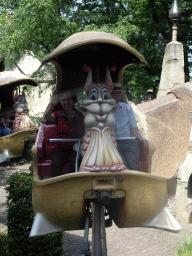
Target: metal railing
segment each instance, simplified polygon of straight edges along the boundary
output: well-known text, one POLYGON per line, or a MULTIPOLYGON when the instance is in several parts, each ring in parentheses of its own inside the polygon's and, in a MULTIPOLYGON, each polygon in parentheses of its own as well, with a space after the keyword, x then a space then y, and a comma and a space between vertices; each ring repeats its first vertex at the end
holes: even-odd
MULTIPOLYGON (((74 142, 78 142, 78 147, 75 163, 75 172, 78 172, 78 164, 80 152, 80 148, 82 141, 82 139, 77 139, 61 138, 47 138, 47 141, 50 143, 59 143, 74 142)), ((138 139, 135 137, 119 137, 121 138, 116 138, 116 141, 133 141, 138 139)))

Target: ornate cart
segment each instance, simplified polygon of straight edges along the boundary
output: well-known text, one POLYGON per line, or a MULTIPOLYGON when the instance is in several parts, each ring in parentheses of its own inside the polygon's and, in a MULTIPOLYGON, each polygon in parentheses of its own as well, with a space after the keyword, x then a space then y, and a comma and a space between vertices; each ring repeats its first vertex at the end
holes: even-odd
MULTIPOLYGON (((36 236, 63 230, 76 230, 85 229, 84 240, 82 250, 82 255, 88 255, 91 250, 92 255, 107 255, 105 227, 112 225, 112 220, 119 228, 142 227, 153 227, 176 232, 182 229, 167 208, 167 188, 165 179, 148 173, 139 172, 126 169, 117 150, 115 140, 113 136, 114 113, 116 108, 116 104, 109 95, 114 83, 122 82, 123 74, 126 67, 132 64, 145 65, 145 60, 142 55, 120 38, 111 34, 100 32, 81 32, 70 37, 64 41, 44 60, 43 65, 48 62, 54 61, 58 72, 56 89, 58 92, 62 90, 76 92, 85 90, 87 97, 82 103, 81 108, 85 116, 86 133, 84 137, 82 149, 85 149, 80 167, 77 166, 73 173, 51 178, 50 174, 52 149, 59 143, 65 144, 70 139, 58 138, 55 124, 43 124, 38 134, 36 143, 32 150, 34 155, 33 170, 33 204, 35 217, 30 236, 36 236), (89 249, 88 232, 92 226, 92 245, 89 249), (93 90, 98 96, 93 95, 93 90)), ((152 150, 149 144, 149 157, 151 160, 152 150)), ((82 140, 77 140, 80 144, 82 140)))
MULTIPOLYGON (((0 111, 0 119, 6 115, 10 116, 9 117, 8 121, 11 128, 13 128, 15 119, 15 111, 14 106, 15 104, 19 105, 24 103, 17 101, 16 103, 15 93, 14 95, 15 89, 22 85, 26 85, 37 86, 37 82, 34 80, 24 75, 20 74, 16 74, 12 71, 5 71, 0 73, 0 102, 1 106, 0 111)), ((27 115, 24 115, 27 117, 24 117, 27 123, 27 128, 23 127, 22 126, 21 122, 19 123, 20 127, 14 132, 10 132, 5 123, 1 121, 0 124, 2 126, 8 131, 8 136, 0 136, 0 163, 10 158, 21 156, 23 152, 25 146, 27 142, 29 142, 31 138, 35 139, 37 134, 38 130, 27 115)), ((27 104, 25 100, 25 104, 27 104)))

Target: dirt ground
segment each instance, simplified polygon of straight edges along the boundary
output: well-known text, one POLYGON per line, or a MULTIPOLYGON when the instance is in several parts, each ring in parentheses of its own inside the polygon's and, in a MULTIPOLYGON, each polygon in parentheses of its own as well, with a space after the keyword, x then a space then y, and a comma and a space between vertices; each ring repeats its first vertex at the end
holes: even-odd
MULTIPOLYGON (((178 247, 185 241, 192 237, 192 225, 182 225, 183 230, 179 233, 172 233, 160 230, 144 228, 139 228, 119 229, 113 224, 111 228, 107 228, 107 239, 108 255, 111 256, 167 256, 176 256, 178 247)), ((6 231, 6 218, 7 214, 6 199, 6 193, 5 189, 6 183, 7 178, 12 174, 16 172, 29 172, 29 167, 31 163, 21 159, 22 158, 18 158, 4 164, 0 164, 0 231, 6 231)), ((66 232, 63 241, 63 247, 65 251, 65 256, 75 256, 80 255, 81 243, 83 236, 83 231, 69 231, 71 232, 66 232)))

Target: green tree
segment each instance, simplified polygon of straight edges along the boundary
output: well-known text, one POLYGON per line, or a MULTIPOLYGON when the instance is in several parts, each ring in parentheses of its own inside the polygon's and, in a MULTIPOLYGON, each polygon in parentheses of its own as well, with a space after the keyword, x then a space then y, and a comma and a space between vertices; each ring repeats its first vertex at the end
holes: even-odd
MULTIPOLYGON (((125 71, 124 80, 124 85, 134 96, 135 100, 139 101, 147 89, 152 88, 156 94, 159 84, 165 47, 171 40, 172 31, 171 33, 172 24, 169 18, 169 13, 173 0, 122 0, 118 1, 108 0, 102 0, 100 1, 82 1, 76 14, 88 13, 88 15, 84 15, 83 23, 86 30, 99 30, 113 33, 121 37, 144 56, 148 64, 147 67, 130 67, 125 71)), ((192 64, 189 58, 191 51, 191 36, 192 2, 189 0, 179 0, 179 6, 182 13, 181 21, 179 22, 178 39, 184 45, 185 67, 186 81, 189 81, 189 71, 192 64)), ((74 18, 78 23, 78 14, 74 18)))
POLYGON ((160 79, 161 69, 165 46, 171 39, 171 31, 168 17, 169 9, 172 3, 168 4, 168 0, 166 6, 160 2, 158 6, 158 14, 154 13, 154 10, 157 6, 154 6, 154 1, 144 0, 129 0, 115 1, 111 0, 104 1, 83 1, 77 12, 76 17, 71 18, 77 23, 79 22, 78 17, 84 13, 88 13, 88 15, 84 15, 83 23, 84 25, 84 30, 98 30, 116 34, 129 43, 133 47, 139 51, 145 57, 148 64, 146 68, 134 66, 127 69, 124 76, 124 86, 133 96, 136 101, 142 100, 145 92, 147 89, 152 88, 156 92, 160 79))
POLYGON ((39 59, 41 59, 55 48, 66 38, 77 31, 77 27, 75 23, 70 21, 64 11, 67 13, 67 9, 65 6, 70 10, 70 5, 66 5, 69 1, 40 0, 30 0, 26 1, 22 0, 11 0, 6 1, 0 0, 0 22, 1 26, 0 31, 0 54, 5 54, 5 60, 7 64, 11 65, 26 52, 33 55, 39 59), (65 8, 60 9, 61 4, 65 8))
MULTIPOLYGON (((85 30, 98 30, 113 33, 121 37, 144 56, 148 64, 147 68, 134 66, 130 67, 125 71, 124 80, 124 86, 133 94, 135 101, 140 101, 146 90, 152 87, 155 93, 159 85, 165 47, 171 40, 171 29, 172 25, 169 19, 169 13, 173 0, 80 0, 41 0, 43 1, 31 0, 26 1, 22 0, 0 0, 0 22, 1 26, 0 41, 0 55, 6 52, 6 61, 10 64, 14 62, 25 52, 32 53, 37 57, 41 59, 55 48, 66 38, 74 33, 85 30)), ((185 67, 186 81, 189 80, 190 69, 192 64, 189 57, 191 53, 192 9, 192 4, 191 0, 179 0, 179 6, 182 13, 181 21, 179 22, 178 39, 184 45, 185 67)))

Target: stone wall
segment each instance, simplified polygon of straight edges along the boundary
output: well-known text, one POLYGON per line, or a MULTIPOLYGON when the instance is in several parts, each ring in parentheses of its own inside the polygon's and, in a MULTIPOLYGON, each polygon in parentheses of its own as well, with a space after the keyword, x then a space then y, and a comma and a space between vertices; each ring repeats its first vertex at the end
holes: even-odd
POLYGON ((145 132, 146 138, 154 143, 156 150, 153 156, 152 163, 152 173, 162 176, 168 179, 173 177, 177 175, 177 171, 180 166, 185 160, 186 154, 188 147, 191 128, 191 123, 188 117, 188 111, 192 110, 192 83, 187 84, 175 86, 170 92, 170 93, 165 96, 155 100, 137 105, 138 108, 146 117, 147 128, 145 128, 145 132))

